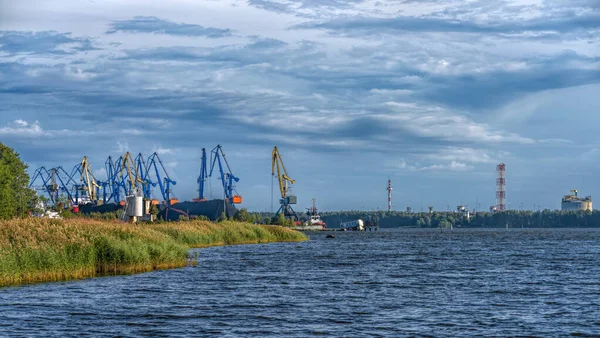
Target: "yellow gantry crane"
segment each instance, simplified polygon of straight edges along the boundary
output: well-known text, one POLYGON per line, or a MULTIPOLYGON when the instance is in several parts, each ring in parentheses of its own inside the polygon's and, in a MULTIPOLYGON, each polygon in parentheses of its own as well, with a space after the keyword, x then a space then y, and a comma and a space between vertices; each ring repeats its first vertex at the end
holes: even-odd
POLYGON ((272 176, 275 177, 275 167, 277 167, 277 175, 281 196, 280 203, 281 205, 276 214, 282 213, 286 218, 290 218, 294 220, 298 220, 298 216, 290 205, 297 203, 297 197, 291 194, 290 185, 295 183, 295 180, 291 179, 288 175, 282 159, 277 147, 275 146, 272 152, 272 176))
POLYGON ((87 156, 84 156, 81 163, 81 173, 80 180, 83 184, 82 189, 86 191, 91 201, 94 202, 98 200, 97 192, 100 187, 95 178, 92 172, 92 170, 88 160, 87 156))
POLYGON ((119 176, 122 180, 125 173, 128 178, 127 183, 128 181, 128 189, 127 194, 132 194, 136 193, 136 188, 143 188, 138 184, 142 184, 145 182, 140 178, 140 174, 136 166, 136 164, 132 156, 129 152, 125 152, 127 153, 122 157, 122 162, 119 176))

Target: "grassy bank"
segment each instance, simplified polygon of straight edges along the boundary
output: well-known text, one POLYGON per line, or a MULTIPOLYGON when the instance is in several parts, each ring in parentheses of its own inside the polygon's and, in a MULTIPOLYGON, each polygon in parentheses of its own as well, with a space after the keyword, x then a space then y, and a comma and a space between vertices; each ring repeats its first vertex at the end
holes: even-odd
POLYGON ((195 221, 155 224, 141 224, 137 225, 81 219, 67 220, 41 219, 18 219, 9 221, 0 221, 0 286, 16 285, 30 283, 86 278, 101 275, 133 273, 186 266, 188 249, 220 245, 302 241, 308 239, 304 234, 280 227, 257 225, 230 221, 215 224, 207 221, 195 221))

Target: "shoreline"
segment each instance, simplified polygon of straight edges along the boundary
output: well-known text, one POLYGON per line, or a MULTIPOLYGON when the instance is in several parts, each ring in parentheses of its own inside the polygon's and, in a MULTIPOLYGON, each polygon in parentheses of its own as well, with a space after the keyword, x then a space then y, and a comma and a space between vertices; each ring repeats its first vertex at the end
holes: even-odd
POLYGON ((146 224, 128 224, 117 222, 107 222, 84 219, 58 220, 45 219, 16 219, 9 221, 0 221, 0 288, 27 284, 63 281, 117 275, 124 275, 183 267, 196 263, 191 261, 190 250, 218 246, 268 243, 279 242, 299 242, 308 240, 307 236, 299 232, 277 226, 269 226, 231 221, 213 223, 206 221, 194 221, 146 224))

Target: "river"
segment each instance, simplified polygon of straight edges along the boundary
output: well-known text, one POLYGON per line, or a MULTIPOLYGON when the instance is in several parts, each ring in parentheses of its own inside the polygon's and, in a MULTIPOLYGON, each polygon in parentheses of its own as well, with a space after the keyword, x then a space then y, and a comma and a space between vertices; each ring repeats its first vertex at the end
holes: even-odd
POLYGON ((125 276, 115 276, 75 281, 41 284, 0 289, 0 336, 133 336, 242 336, 263 337, 348 336, 352 337, 405 336, 499 336, 532 335, 537 336, 600 335, 600 229, 457 229, 450 231, 412 229, 361 233, 334 233, 336 239, 325 239, 326 233, 310 233, 311 240, 303 243, 279 243, 199 249, 198 266, 125 276))

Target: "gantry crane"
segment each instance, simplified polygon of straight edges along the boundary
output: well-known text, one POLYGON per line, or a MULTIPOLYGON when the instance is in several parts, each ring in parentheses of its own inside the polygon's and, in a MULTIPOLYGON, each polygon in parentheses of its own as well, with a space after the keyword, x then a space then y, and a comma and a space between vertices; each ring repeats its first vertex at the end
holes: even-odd
POLYGON ((87 194, 91 202, 93 203, 97 202, 99 193, 100 186, 97 182, 93 174, 87 157, 84 156, 81 163, 81 173, 80 180, 83 184, 83 189, 87 194))
POLYGON ((291 194, 291 189, 290 185, 295 183, 295 180, 291 179, 288 175, 282 159, 277 147, 275 146, 272 152, 272 176, 275 177, 275 167, 277 167, 277 175, 281 197, 280 202, 281 206, 277 212, 277 214, 283 213, 284 217, 297 221, 299 219, 296 213, 291 206, 291 204, 297 204, 297 197, 291 194))
POLYGON ((74 191, 74 204, 95 203, 98 201, 100 187, 93 174, 87 157, 85 155, 81 162, 73 167, 70 175, 68 184, 72 182, 72 184, 74 191), (79 183, 76 183, 76 177, 79 177, 79 183), (80 192, 82 192, 81 199, 80 196, 80 192), (85 196, 87 199, 83 199, 85 196))
POLYGON ((200 173, 199 178, 198 176, 197 182, 199 185, 199 198, 195 201, 202 202, 206 201, 206 199, 204 195, 204 191, 205 183, 208 177, 207 168, 207 162, 206 149, 202 148, 201 166, 200 173))
POLYGON ((54 168, 48 169, 41 167, 36 170, 33 175, 28 188, 39 190, 43 190, 47 193, 52 205, 56 206, 59 201, 59 196, 61 192, 67 194, 69 206, 75 202, 71 193, 71 188, 76 187, 76 183, 68 173, 60 166, 54 168), (34 185, 34 184, 39 178, 42 182, 42 186, 34 185))
POLYGON ((58 198, 59 188, 60 188, 56 181, 55 175, 53 170, 49 171, 43 166, 35 170, 29 185, 29 189, 43 190, 47 193, 53 206, 55 204, 58 198), (42 186, 38 186, 34 185, 34 184, 39 178, 42 182, 42 186))
POLYGON ((211 152, 211 168, 209 176, 210 178, 217 162, 219 166, 220 177, 223 187, 224 191, 225 199, 234 204, 238 204, 242 202, 242 197, 236 192, 234 195, 234 189, 233 182, 238 182, 239 178, 234 176, 228 163, 226 159, 225 154, 222 149, 221 145, 217 145, 211 152), (221 161, 221 157, 225 163, 228 172, 224 172, 223 167, 221 161))
POLYGON ((144 186, 146 182, 142 179, 136 165, 135 161, 129 152, 128 152, 116 162, 120 165, 120 169, 119 176, 126 193, 126 195, 131 195, 135 193, 139 189, 144 192, 144 186))
POLYGON ((150 185, 155 187, 158 183, 164 202, 168 205, 177 203, 177 200, 171 198, 171 185, 176 185, 176 181, 172 180, 169 176, 158 154, 155 151, 148 159, 147 166, 144 170, 146 171, 144 180, 146 181, 147 185, 148 196, 144 195, 148 198, 150 198, 150 185), (151 169, 154 168, 156 182, 152 181, 151 176, 151 169), (158 168, 157 161, 162 169, 163 174, 162 179, 158 168))

